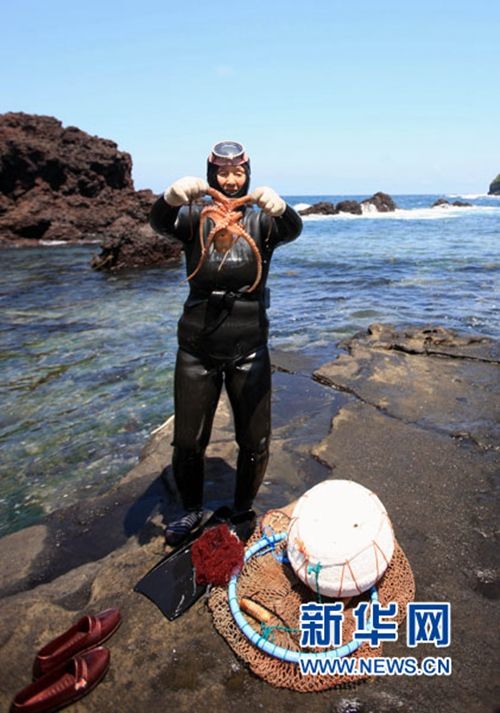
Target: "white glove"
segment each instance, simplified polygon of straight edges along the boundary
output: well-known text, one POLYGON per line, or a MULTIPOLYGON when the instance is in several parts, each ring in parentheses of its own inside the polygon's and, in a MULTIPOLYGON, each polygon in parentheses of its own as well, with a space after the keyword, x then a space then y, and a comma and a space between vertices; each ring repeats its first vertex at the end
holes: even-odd
POLYGON ((204 180, 196 177, 186 176, 176 181, 164 191, 164 199, 170 206, 177 207, 186 204, 201 197, 206 194, 209 187, 208 183, 204 180))
POLYGON ((286 209, 286 202, 272 189, 268 187, 260 187, 255 189, 252 195, 253 198, 260 208, 269 216, 276 217, 282 216, 286 209))

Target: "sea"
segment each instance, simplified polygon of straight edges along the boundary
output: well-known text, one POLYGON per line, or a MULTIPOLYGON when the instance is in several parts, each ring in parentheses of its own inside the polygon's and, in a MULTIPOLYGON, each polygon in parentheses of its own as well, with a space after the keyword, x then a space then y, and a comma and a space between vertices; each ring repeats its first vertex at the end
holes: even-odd
MULTIPOLYGON (((8 248, 1 250, 0 381, 0 536, 38 522, 49 512, 105 491, 135 465, 152 431, 173 413, 173 369, 176 352, 176 326, 187 291, 183 265, 132 270, 110 275, 91 270, 90 258, 99 251, 98 245, 50 245, 33 248, 8 248)), ((500 230, 500 196, 474 195, 395 195, 396 212, 304 217, 304 229, 298 241, 275 250, 268 284, 271 289, 270 347, 312 357, 319 366, 339 354, 339 341, 377 322, 414 326, 441 325, 468 333, 499 338, 498 290, 500 230), (438 197, 472 203, 470 207, 430 207, 438 197)), ((363 199, 367 196, 287 196, 288 203, 299 209, 321 200, 363 199)))

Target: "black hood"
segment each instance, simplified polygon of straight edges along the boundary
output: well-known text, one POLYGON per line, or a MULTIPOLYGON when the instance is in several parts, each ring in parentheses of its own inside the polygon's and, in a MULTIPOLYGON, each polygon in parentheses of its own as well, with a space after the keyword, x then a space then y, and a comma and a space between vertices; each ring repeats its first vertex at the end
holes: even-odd
POLYGON ((240 164, 245 169, 246 175, 246 180, 244 185, 237 193, 230 196, 220 187, 217 178, 217 172, 220 167, 207 160, 207 182, 211 187, 232 198, 238 198, 244 196, 248 193, 250 182, 251 173, 250 164, 250 159, 244 163, 240 164))

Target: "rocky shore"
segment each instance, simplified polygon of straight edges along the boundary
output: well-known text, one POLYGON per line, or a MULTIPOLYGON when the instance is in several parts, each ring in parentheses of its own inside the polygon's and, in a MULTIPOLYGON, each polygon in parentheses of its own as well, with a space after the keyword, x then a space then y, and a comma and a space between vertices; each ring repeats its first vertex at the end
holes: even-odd
MULTIPOLYGON (((382 677, 349 690, 332 690, 318 694, 301 694, 271 687, 250 674, 215 631, 203 599, 177 621, 167 622, 152 603, 132 591, 134 583, 162 556, 164 523, 178 509, 170 469, 172 420, 156 431, 144 448, 139 465, 105 495, 48 516, 42 523, 0 539, 0 667, 1 673, 0 708, 5 711, 15 692, 29 683, 32 661, 36 650, 86 612, 95 613, 110 605, 121 608, 123 625, 110 641, 111 667, 103 683, 70 710, 137 713, 167 709, 188 713, 197 707, 232 712, 307 710, 313 713, 392 713, 399 710, 408 713, 492 713, 499 702, 497 628, 500 588, 495 491, 498 486, 498 427, 496 421, 499 348, 491 339, 456 334, 442 328, 396 330, 388 325, 374 325, 366 332, 343 343, 344 353, 324 366, 285 352, 273 353, 273 451, 266 479, 256 503, 258 513, 286 505, 314 484, 328 477, 354 479, 376 492, 388 510, 398 539, 412 566, 417 583, 417 601, 450 601, 452 612, 452 644, 444 651, 427 644, 409 651, 403 639, 385 646, 386 656, 452 656, 454 673, 448 677, 382 677)), ((236 452, 227 402, 220 403, 207 461, 206 504, 212 509, 230 500, 236 452)))

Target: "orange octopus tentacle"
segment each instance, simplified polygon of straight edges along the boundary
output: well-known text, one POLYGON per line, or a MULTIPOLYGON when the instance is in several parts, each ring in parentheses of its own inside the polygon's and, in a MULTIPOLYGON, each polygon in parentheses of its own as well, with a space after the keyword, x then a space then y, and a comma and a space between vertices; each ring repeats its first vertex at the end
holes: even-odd
POLYGON ((244 238, 250 247, 256 260, 257 268, 256 278, 247 293, 254 291, 260 282, 262 275, 262 258, 258 247, 253 239, 243 227, 241 223, 241 214, 235 209, 243 205, 253 203, 253 196, 245 196, 235 199, 231 199, 215 189, 210 188, 206 191, 212 198, 214 202, 202 209, 200 216, 199 236, 201 253, 199 261, 195 269, 185 280, 190 280, 197 275, 208 256, 210 247, 214 242, 215 249, 225 254, 218 269, 221 269, 231 249, 240 237, 244 238), (205 225, 208 218, 213 221, 214 225, 206 239, 204 237, 205 225), (229 247, 225 249, 228 231, 237 236, 229 247))
POLYGON ((257 274, 253 284, 248 290, 248 292, 252 292, 256 288, 260 281, 262 274, 262 260, 260 252, 255 242, 251 236, 240 226, 236 225, 234 228, 237 235, 243 237, 247 242, 251 248, 255 256, 257 265, 257 274))
POLYGON ((199 262, 194 271, 187 277, 185 281, 192 279, 199 272, 205 261, 208 256, 209 250, 213 241, 214 241, 216 230, 216 226, 213 227, 207 238, 206 246, 203 245, 199 262))

